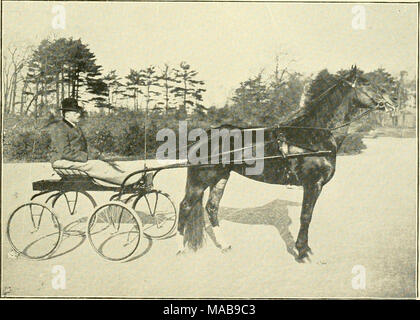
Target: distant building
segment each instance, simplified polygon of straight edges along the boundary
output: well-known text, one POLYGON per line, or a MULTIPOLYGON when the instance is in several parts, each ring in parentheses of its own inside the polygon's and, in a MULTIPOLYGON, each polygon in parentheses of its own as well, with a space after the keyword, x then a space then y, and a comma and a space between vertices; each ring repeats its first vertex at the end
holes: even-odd
POLYGON ((400 127, 411 128, 415 128, 416 126, 416 118, 417 114, 416 101, 416 94, 414 90, 407 89, 407 100, 402 106, 401 104, 401 108, 398 113, 398 126, 400 127))

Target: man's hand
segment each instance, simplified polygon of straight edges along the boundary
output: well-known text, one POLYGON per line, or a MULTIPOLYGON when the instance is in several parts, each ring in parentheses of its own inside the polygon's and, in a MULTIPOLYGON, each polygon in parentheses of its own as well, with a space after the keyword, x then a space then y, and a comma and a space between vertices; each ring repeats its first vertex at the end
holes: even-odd
POLYGON ((103 161, 107 163, 116 170, 122 173, 126 172, 122 170, 121 170, 117 164, 113 161, 111 160, 107 160, 98 149, 92 147, 91 149, 90 147, 90 159, 103 161))
POLYGON ((89 147, 89 159, 96 160, 104 160, 102 154, 102 152, 101 152, 95 148, 91 147, 90 149, 89 147))
POLYGON ((110 160, 102 159, 101 160, 107 163, 116 170, 122 173, 124 173, 124 171, 119 168, 118 163, 117 165, 114 161, 110 160))
POLYGON ((98 152, 97 154, 97 158, 95 159, 105 161, 106 160, 104 156, 103 157, 102 152, 98 152))

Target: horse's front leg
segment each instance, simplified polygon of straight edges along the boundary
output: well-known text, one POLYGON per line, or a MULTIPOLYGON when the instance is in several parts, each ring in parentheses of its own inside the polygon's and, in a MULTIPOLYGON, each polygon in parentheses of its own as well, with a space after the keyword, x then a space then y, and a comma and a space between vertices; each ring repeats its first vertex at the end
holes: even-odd
POLYGON ((311 249, 308 244, 308 233, 309 227, 312 217, 314 207, 322 189, 322 180, 315 183, 304 185, 304 192, 302 206, 300 222, 301 224, 296 243, 296 248, 298 252, 297 262, 305 262, 306 259, 310 260, 308 254, 308 253, 312 253, 311 249))
POLYGON ((210 192, 208 200, 206 206, 206 211, 207 211, 214 235, 214 239, 216 246, 222 250, 223 253, 231 249, 231 245, 226 241, 220 226, 219 224, 218 215, 219 205, 224 192, 225 187, 228 180, 228 178, 222 178, 215 184, 210 188, 210 192))

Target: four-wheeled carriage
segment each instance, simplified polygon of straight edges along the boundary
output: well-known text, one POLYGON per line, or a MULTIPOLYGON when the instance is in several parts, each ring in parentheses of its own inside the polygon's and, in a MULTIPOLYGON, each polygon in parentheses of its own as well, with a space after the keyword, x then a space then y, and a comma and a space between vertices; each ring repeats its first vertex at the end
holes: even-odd
POLYGON ((168 195, 159 190, 153 189, 153 179, 158 171, 140 170, 129 174, 121 185, 111 184, 91 177, 86 173, 79 170, 54 168, 61 179, 44 180, 33 182, 33 190, 38 192, 32 196, 31 201, 17 208, 10 216, 7 225, 7 236, 12 247, 17 254, 32 259, 45 259, 51 257, 59 246, 62 239, 67 236, 86 236, 96 252, 106 259, 113 261, 122 261, 132 256, 140 245, 143 235, 153 239, 162 239, 173 235, 177 224, 177 215, 175 207, 168 195), (108 202, 98 206, 90 192, 113 192, 108 202), (64 226, 60 221, 63 216, 76 216, 80 218, 64 226), (135 183, 127 184, 128 179, 138 176, 135 183))

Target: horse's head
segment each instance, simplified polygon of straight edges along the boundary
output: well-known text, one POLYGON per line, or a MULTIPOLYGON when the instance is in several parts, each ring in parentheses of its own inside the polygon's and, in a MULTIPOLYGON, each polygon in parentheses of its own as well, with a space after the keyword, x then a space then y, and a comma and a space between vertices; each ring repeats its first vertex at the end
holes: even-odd
POLYGON ((369 109, 374 110, 387 111, 387 112, 395 110, 395 104, 390 94, 385 90, 363 76, 356 66, 352 66, 351 70, 349 74, 343 81, 353 89, 353 95, 354 107, 362 109, 369 109))

